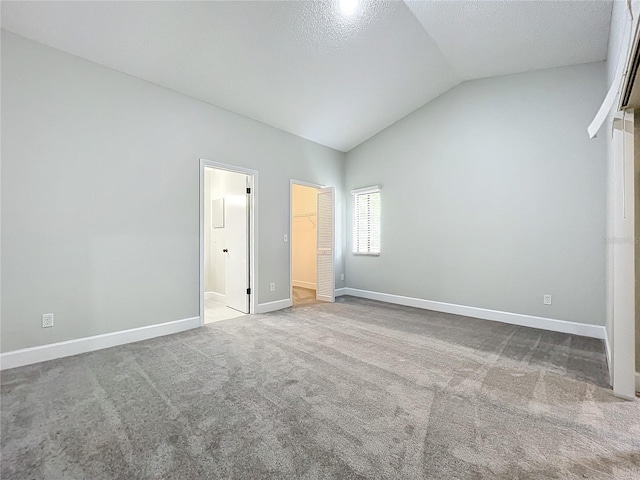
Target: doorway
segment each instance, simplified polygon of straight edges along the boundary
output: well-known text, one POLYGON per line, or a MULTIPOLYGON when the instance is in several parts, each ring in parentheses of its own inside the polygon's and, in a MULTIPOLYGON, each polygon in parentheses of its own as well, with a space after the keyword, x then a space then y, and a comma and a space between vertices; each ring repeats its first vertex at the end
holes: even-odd
POLYGON ((255 298, 253 267, 255 211, 255 190, 256 176, 255 172, 209 161, 201 160, 200 179, 201 183, 200 208, 200 310, 201 324, 241 317, 255 311, 255 298))
POLYGON ((291 236, 291 297, 293 306, 307 305, 323 302, 334 302, 334 192, 332 187, 327 188, 317 185, 292 180, 290 189, 291 201, 291 224, 290 228, 291 236))

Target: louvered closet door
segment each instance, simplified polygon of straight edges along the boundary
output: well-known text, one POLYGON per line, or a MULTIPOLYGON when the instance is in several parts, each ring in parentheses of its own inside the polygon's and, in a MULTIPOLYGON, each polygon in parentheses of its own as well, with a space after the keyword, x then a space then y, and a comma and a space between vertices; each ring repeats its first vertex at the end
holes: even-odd
POLYGON ((317 208, 317 299, 323 301, 334 302, 334 200, 335 196, 334 187, 318 188, 317 208))

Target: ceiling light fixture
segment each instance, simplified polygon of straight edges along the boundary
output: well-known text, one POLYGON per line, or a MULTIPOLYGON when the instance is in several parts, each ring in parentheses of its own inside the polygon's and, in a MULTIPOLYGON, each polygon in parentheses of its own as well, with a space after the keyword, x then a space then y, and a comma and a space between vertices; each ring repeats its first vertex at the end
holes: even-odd
POLYGON ((359 0, 339 0, 339 7, 342 14, 348 16, 354 14, 358 8, 359 0))

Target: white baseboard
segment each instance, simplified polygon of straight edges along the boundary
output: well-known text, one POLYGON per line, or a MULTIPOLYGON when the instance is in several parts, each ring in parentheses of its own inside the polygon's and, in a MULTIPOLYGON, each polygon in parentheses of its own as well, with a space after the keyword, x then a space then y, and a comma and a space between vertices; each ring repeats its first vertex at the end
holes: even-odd
POLYGON ((287 308, 292 306, 292 301, 289 297, 289 299, 285 299, 266 303, 258 304, 257 309, 257 313, 266 313, 282 309, 287 308))
POLYGON ((535 328, 601 339, 605 339, 605 327, 561 320, 486 309, 421 299, 363 290, 346 287, 344 295, 348 295, 402 305, 482 319, 535 328))
POLYGON ((0 354, 0 369, 3 370, 32 364, 107 348, 189 330, 201 326, 201 320, 199 316, 185 319, 104 334, 76 339, 50 344, 7 352, 0 354))
POLYGON ((226 295, 211 291, 209 292, 204 292, 204 298, 207 299, 213 299, 217 301, 222 303, 226 302, 226 295))
POLYGON ((334 294, 335 297, 346 295, 345 290, 346 292, 346 288, 338 288, 340 289, 335 289, 334 294))
POLYGON ((317 283, 294 280, 292 282, 292 286, 310 289, 316 290, 317 286, 316 284, 317 283))

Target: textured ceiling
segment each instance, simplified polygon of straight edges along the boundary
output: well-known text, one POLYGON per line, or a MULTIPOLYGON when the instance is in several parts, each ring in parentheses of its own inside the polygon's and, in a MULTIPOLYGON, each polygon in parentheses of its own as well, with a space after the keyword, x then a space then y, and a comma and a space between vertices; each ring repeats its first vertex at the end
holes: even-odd
POLYGON ((20 35, 238 113, 342 151, 350 149, 463 80, 548 67, 601 60, 605 59, 611 9, 610 1, 584 2, 404 2, 363 0, 354 15, 345 18, 340 12, 337 1, 297 2, 2 2, 2 27, 20 35))
POLYGON ((598 61, 606 59, 612 5, 612 1, 551 1, 547 0, 527 1, 416 1, 406 0, 406 4, 440 48, 445 57, 458 74, 465 79, 471 79, 598 61))

